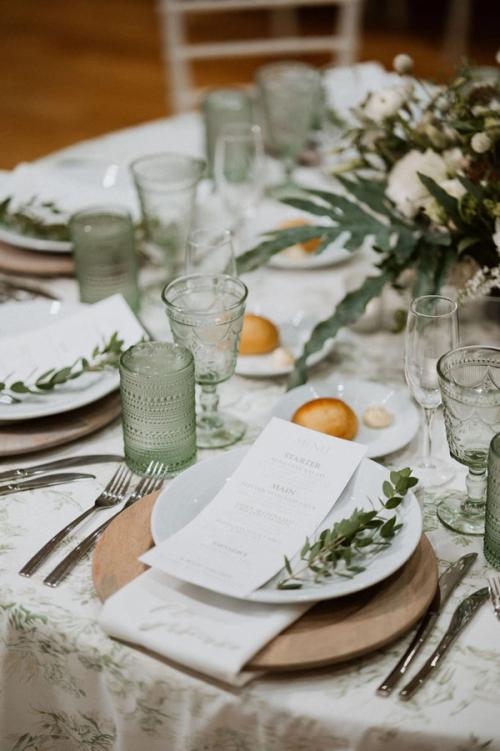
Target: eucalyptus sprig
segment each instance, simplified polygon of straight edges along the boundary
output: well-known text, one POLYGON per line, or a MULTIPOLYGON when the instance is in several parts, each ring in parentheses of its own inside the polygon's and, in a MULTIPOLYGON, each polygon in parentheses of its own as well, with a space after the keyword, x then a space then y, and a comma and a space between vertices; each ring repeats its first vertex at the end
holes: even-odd
POLYGON ((387 516, 382 512, 397 508, 402 502, 408 490, 418 484, 418 479, 413 476, 410 467, 390 472, 390 480, 383 481, 382 490, 385 499, 379 498, 381 509, 364 510, 356 508, 351 516, 334 523, 332 527, 322 530, 313 542, 307 537, 300 553, 300 558, 305 564, 295 572, 288 558, 284 558, 285 568, 288 575, 278 582, 277 588, 284 590, 301 588, 306 580, 311 579, 315 583, 322 583, 334 574, 350 578, 365 570, 362 561, 369 555, 389 546, 402 525, 398 520, 397 515, 387 516))
POLYGON ((108 368, 114 368, 118 367, 120 357, 124 350, 124 340, 119 338, 118 332, 114 332, 108 340, 95 346, 89 358, 79 357, 72 364, 59 369, 52 368, 44 372, 31 383, 21 380, 16 380, 10 383, 0 382, 0 397, 8 398, 10 404, 21 402, 20 395, 31 394, 41 395, 53 391, 56 387, 76 379, 85 373, 102 371, 108 368))

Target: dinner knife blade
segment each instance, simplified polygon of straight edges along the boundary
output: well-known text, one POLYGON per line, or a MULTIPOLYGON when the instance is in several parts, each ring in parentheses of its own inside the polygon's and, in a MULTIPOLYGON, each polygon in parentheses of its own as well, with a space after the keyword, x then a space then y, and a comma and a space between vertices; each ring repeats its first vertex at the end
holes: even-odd
POLYGON ((436 669, 454 641, 472 619, 481 605, 489 599, 489 587, 483 587, 464 599, 457 607, 451 619, 449 627, 433 653, 413 679, 399 692, 399 696, 404 700, 410 699, 423 684, 431 673, 436 669))
POLYGON ((58 473, 60 474, 47 475, 43 477, 35 478, 16 483, 10 483, 0 486, 0 496, 4 496, 10 494, 30 490, 42 488, 74 481, 80 479, 95 479, 95 475, 86 473, 58 473))
POLYGON ((463 556, 449 566, 440 576, 436 593, 428 609, 421 620, 414 636, 407 649, 393 669, 377 689, 377 693, 382 696, 389 696, 396 685, 406 672, 431 632, 440 613, 453 591, 468 571, 477 558, 477 553, 470 553, 463 556))
POLYGON ((119 462, 123 461, 124 457, 119 455, 109 454, 98 454, 96 455, 84 455, 60 459, 42 463, 30 467, 13 469, 0 472, 0 481, 28 478, 43 473, 48 470, 59 469, 67 467, 80 466, 88 464, 112 462, 119 462))

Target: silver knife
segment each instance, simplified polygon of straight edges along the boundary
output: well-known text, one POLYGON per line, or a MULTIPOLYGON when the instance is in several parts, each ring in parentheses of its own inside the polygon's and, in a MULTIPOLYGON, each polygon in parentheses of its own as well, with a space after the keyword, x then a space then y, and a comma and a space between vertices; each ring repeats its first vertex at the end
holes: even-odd
POLYGON ((89 464, 111 462, 119 462, 123 461, 124 457, 119 455, 105 454, 98 454, 96 455, 85 455, 70 457, 43 463, 24 468, 11 469, 0 473, 0 481, 11 480, 31 477, 46 472, 44 471, 89 464))
POLYGON ((420 622, 414 637, 407 649, 394 668, 377 689, 377 693, 382 696, 389 696, 393 689, 408 669, 432 630, 440 612, 441 612, 453 591, 468 571, 477 558, 477 553, 468 553, 449 566, 440 576, 436 593, 428 609, 420 622))
POLYGON ((426 679, 439 664, 451 645, 465 627, 471 620, 481 605, 489 599, 489 587, 483 587, 472 594, 463 600, 456 609, 451 619, 450 624, 447 630, 434 652, 413 679, 399 692, 399 696, 404 700, 410 699, 423 684, 426 679))
POLYGON ((80 479, 95 479, 95 475, 84 473, 60 473, 45 476, 40 478, 35 478, 16 483, 10 483, 0 486, 0 496, 4 496, 13 493, 42 488, 65 483, 80 479))

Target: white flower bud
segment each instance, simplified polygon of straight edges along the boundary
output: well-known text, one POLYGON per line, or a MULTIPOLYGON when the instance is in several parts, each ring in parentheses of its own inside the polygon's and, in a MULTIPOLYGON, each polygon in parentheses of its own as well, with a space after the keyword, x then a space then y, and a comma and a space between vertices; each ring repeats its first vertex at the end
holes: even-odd
POLYGON ((492 144, 490 139, 488 135, 484 132, 480 132, 474 134, 471 139, 470 143, 473 150, 477 153, 481 154, 487 152, 491 148, 492 144))
POLYGON ((403 75, 409 73, 413 68, 414 63, 412 58, 407 54, 402 53, 395 56, 393 60, 393 68, 399 75, 403 75))

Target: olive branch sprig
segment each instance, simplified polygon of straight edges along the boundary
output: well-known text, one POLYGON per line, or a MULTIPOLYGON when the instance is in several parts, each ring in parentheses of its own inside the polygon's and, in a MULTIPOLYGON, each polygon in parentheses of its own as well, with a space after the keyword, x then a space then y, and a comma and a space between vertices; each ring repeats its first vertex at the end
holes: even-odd
POLYGON ((381 509, 364 510, 356 508, 350 517, 335 522, 332 527, 322 530, 315 540, 311 542, 307 536, 299 556, 304 565, 296 571, 293 570, 289 558, 284 557, 286 576, 278 582, 277 588, 284 590, 301 588, 306 579, 305 574, 309 573, 315 583, 321 583, 334 574, 350 578, 365 570, 359 559, 371 553, 375 553, 389 545, 402 526, 396 515, 387 517, 383 512, 397 508, 402 502, 408 490, 418 484, 418 479, 413 476, 410 468, 390 472, 390 481, 385 480, 381 488, 386 500, 379 498, 381 509))
POLYGON ((85 373, 102 371, 108 368, 114 368, 118 367, 120 357, 124 350, 124 340, 119 338, 118 332, 115 331, 108 340, 95 346, 89 358, 83 357, 77 358, 72 364, 59 369, 51 368, 40 375, 32 383, 21 380, 16 380, 10 383, 0 381, 0 398, 6 398, 10 404, 21 402, 20 395, 31 394, 41 395, 53 391, 56 387, 76 379, 85 373))

